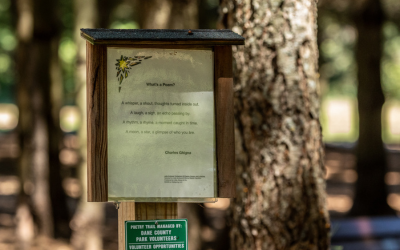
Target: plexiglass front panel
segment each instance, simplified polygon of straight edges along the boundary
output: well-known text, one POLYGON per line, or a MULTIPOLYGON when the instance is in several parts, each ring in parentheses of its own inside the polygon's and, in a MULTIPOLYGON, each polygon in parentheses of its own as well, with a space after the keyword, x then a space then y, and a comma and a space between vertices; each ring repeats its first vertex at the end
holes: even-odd
POLYGON ((211 49, 193 50, 184 50, 143 48, 107 48, 107 104, 108 126, 108 192, 109 200, 129 200, 158 202, 167 201, 183 201, 212 202, 216 196, 216 162, 214 114, 214 91, 213 80, 214 76, 213 53, 211 49))

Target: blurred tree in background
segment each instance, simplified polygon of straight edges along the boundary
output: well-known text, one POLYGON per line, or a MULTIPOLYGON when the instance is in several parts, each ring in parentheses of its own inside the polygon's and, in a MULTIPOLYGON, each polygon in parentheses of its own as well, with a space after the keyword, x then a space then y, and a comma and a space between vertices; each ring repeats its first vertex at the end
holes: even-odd
POLYGON ((139 6, 137 7, 141 10, 139 24, 142 29, 197 29, 199 25, 198 24, 198 10, 199 0, 149 0, 147 1, 139 1, 139 6))
POLYGON ((354 5, 353 20, 358 33, 355 55, 358 71, 357 69, 358 89, 357 94, 359 117, 359 136, 356 149, 358 179, 356 183, 356 187, 354 203, 351 213, 356 216, 369 215, 381 215, 394 213, 387 203, 387 189, 384 180, 387 169, 386 153, 382 139, 382 131, 381 127, 382 119, 381 111, 385 100, 381 85, 381 63, 383 43, 383 32, 384 15, 380 0, 368 0, 354 5))
POLYGON ((388 191, 385 181, 385 176, 388 170, 387 163, 387 153, 381 136, 387 133, 387 128, 382 129, 382 122, 387 118, 382 115, 382 108, 385 102, 399 98, 398 93, 399 88, 397 75, 399 64, 392 58, 399 49, 399 44, 394 45, 393 41, 398 35, 398 30, 396 17, 400 6, 391 0, 339 1, 322 0, 320 4, 319 29, 319 39, 321 51, 320 63, 321 67, 321 80, 325 96, 350 96, 358 101, 358 118, 357 125, 358 139, 355 151, 357 162, 356 166, 358 177, 351 214, 355 216, 366 215, 382 215, 395 213, 387 204, 388 191))
POLYGON ((19 171, 21 183, 19 206, 17 211, 18 229, 18 235, 22 242, 26 241, 26 235, 33 235, 34 231, 26 234, 26 230, 35 230, 26 222, 34 221, 38 229, 39 236, 48 237, 69 237, 70 231, 69 225, 70 217, 67 210, 66 196, 62 187, 61 166, 59 159, 59 151, 62 138, 59 117, 59 111, 62 104, 62 77, 60 73, 60 67, 58 56, 58 48, 61 25, 57 15, 59 10, 58 1, 39 0, 34 2, 26 0, 21 0, 16 3, 17 20, 16 25, 18 44, 16 59, 17 85, 17 100, 19 108, 19 131, 21 150, 19 165, 19 171))
MULTIPOLYGON (((102 228, 104 220, 104 204, 100 203, 91 203, 87 202, 87 156, 87 140, 86 115, 86 42, 80 38, 80 29, 84 27, 87 28, 94 28, 98 25, 100 17, 98 16, 99 10, 96 0, 81 1, 73 0, 74 25, 70 43, 75 45, 76 57, 74 61, 71 60, 70 64, 75 63, 72 67, 74 70, 74 89, 76 94, 75 101, 81 112, 83 122, 78 131, 80 149, 81 161, 79 165, 78 175, 82 189, 82 194, 76 211, 70 225, 73 231, 71 238, 71 243, 76 250, 103 249, 102 236, 102 228)), ((103 21, 108 19, 107 13, 103 13, 101 17, 103 21)), ((110 6, 107 6, 109 11, 111 10, 110 6)))

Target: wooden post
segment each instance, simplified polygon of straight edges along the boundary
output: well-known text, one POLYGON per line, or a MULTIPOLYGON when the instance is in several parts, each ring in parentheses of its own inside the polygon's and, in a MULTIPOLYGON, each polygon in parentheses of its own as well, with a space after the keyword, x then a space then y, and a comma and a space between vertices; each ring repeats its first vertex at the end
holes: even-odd
POLYGON ((235 155, 234 126, 233 95, 234 97, 233 85, 232 60, 232 46, 216 46, 214 49, 214 78, 214 87, 216 119, 217 164, 218 178, 218 197, 223 198, 236 198, 236 190, 235 155))
POLYGON ((118 214, 118 250, 125 250, 125 230, 124 226, 126 220, 147 220, 170 219, 177 219, 177 203, 145 203, 125 202, 121 202, 119 207, 118 214))
POLYGON ((103 45, 93 45, 87 42, 87 101, 87 167, 87 198, 89 202, 108 202, 108 164, 107 119, 107 72, 106 68, 107 54, 107 48, 103 45))

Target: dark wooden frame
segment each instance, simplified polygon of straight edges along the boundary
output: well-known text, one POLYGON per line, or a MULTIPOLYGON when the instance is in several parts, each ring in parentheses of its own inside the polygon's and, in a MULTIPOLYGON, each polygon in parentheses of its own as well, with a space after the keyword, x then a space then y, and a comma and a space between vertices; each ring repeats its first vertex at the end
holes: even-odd
POLYGON ((88 189, 87 200, 90 202, 108 202, 108 154, 107 145, 108 141, 107 132, 107 47, 129 47, 133 48, 142 47, 188 49, 211 47, 214 51, 214 85, 215 107, 216 154, 217 158, 217 193, 219 198, 234 198, 236 194, 235 176, 235 157, 233 99, 232 51, 231 45, 203 44, 179 44, 168 42, 160 43, 149 45, 127 43, 123 44, 93 44, 87 40, 87 60, 86 64, 87 70, 87 157, 87 162, 88 176, 87 181, 88 189))

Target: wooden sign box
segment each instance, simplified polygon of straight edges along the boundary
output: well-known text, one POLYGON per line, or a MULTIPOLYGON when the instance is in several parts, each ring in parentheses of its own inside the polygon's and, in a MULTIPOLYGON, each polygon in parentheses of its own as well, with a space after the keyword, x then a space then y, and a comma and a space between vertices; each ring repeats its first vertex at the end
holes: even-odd
POLYGON ((87 40, 87 121, 88 146, 87 150, 88 174, 88 202, 109 202, 108 191, 108 136, 107 103, 107 48, 144 48, 167 49, 212 49, 214 56, 214 102, 215 126, 217 182, 217 197, 224 198, 235 198, 235 167, 233 93, 232 58, 232 45, 244 45, 244 38, 228 30, 119 30, 97 29, 81 29, 81 36, 87 40))

